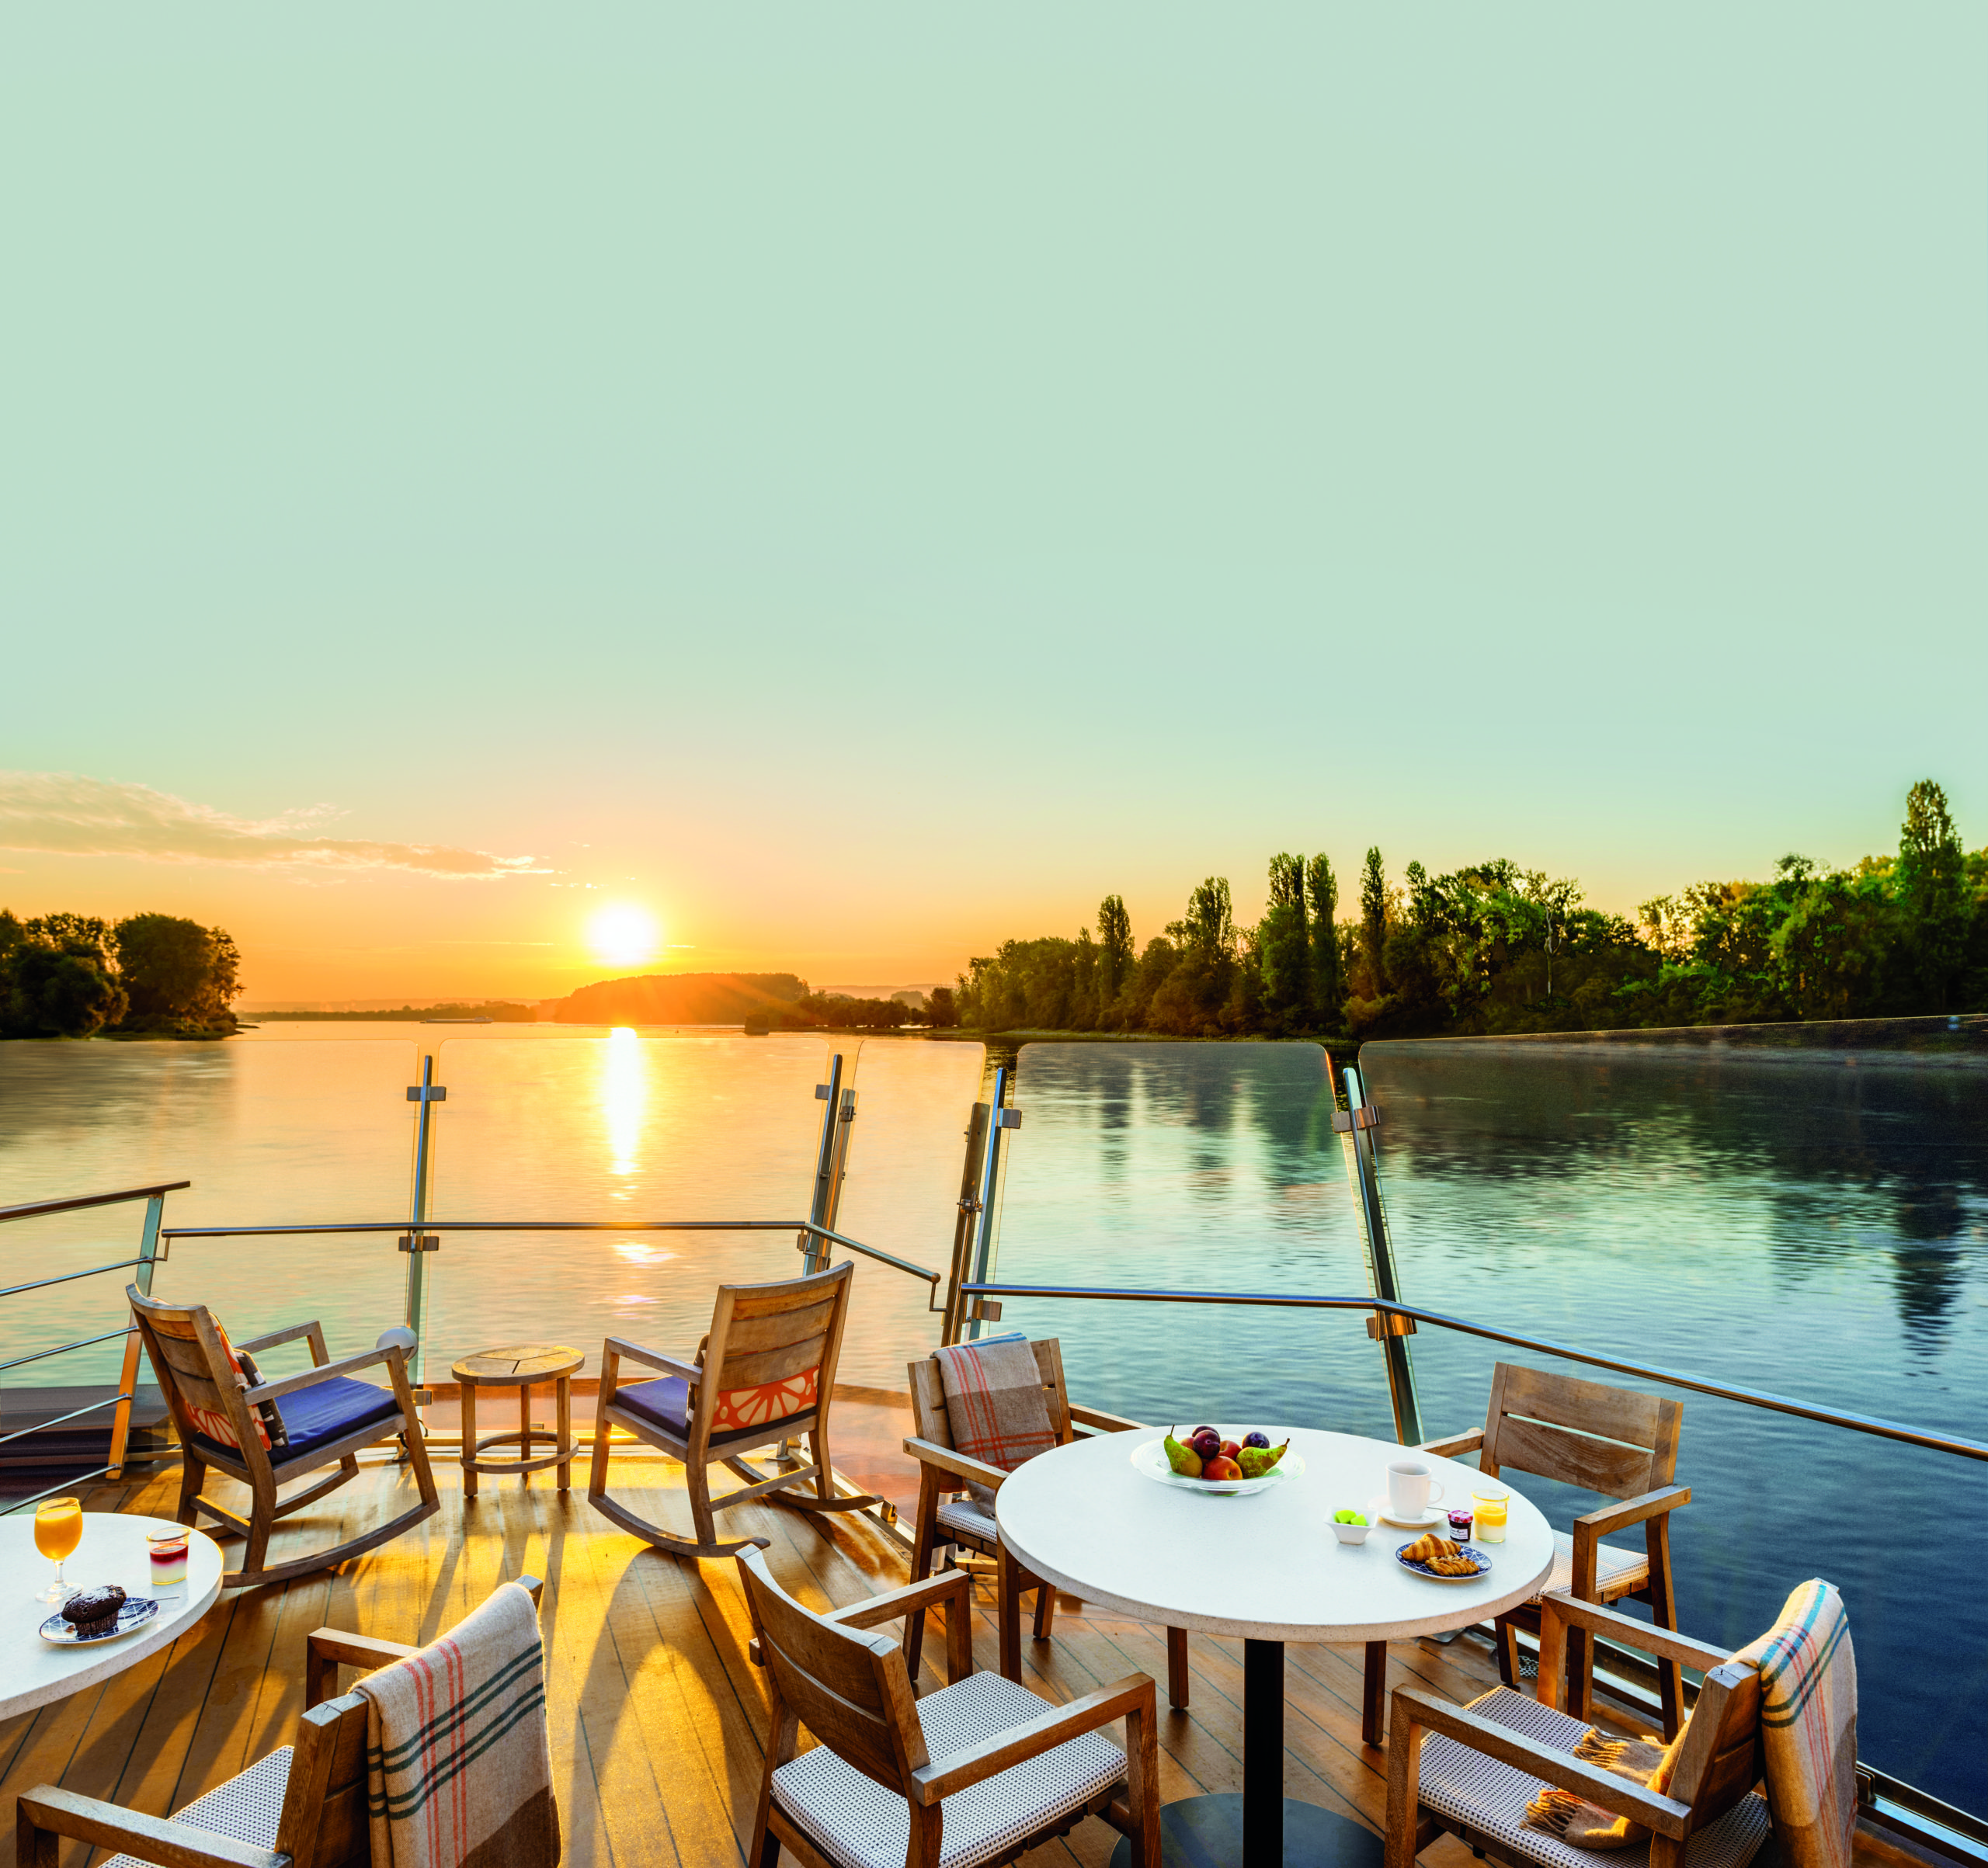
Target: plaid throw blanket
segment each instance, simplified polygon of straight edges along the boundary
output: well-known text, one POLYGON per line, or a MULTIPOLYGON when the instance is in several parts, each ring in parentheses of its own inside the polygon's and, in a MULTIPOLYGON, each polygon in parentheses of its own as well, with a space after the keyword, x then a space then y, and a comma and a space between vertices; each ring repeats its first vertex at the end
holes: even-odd
POLYGON ((528 1591, 514 1583, 503 1585, 450 1634, 417 1653, 362 1679, 355 1689, 367 1698, 369 1819, 373 1868, 553 1868, 561 1853, 545 1713, 542 1651, 536 1606, 528 1591))
MULTIPOLYGON (((1632 1819, 1607 1811, 1575 1793, 1553 1786, 1545 1786, 1527 1806, 1522 1826, 1555 1835, 1573 1846, 1598 1850, 1624 1849, 1649 1840, 1650 1831, 1632 1819)), ((1573 1747, 1573 1756, 1663 1794, 1667 1790, 1688 1727, 1688 1721, 1669 1746, 1659 1746, 1632 1739, 1610 1738, 1591 1727, 1573 1747)))
MULTIPOLYGON (((1040 1370, 1032 1349, 1024 1339, 962 1344, 936 1351, 955 1450, 1004 1471, 1010 1471, 1056 1444, 1040 1370)), ((985 1496, 986 1488, 973 1488, 975 1496, 985 1496)))
POLYGON ((1826 1582, 1813 1578, 1792 1592, 1772 1630, 1734 1657, 1757 1663, 1762 1688, 1761 1732, 1770 1807, 1786 1868, 1849 1868, 1856 1807, 1856 1672, 1845 1610, 1838 1592, 1826 1582))

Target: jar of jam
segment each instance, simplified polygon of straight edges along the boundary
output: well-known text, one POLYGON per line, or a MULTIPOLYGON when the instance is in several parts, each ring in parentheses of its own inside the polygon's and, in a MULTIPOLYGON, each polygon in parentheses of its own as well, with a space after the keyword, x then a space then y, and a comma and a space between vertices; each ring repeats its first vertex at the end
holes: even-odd
POLYGON ((1471 1512, 1465 1509, 1451 1510, 1448 1515, 1451 1539, 1459 1543, 1468 1543, 1471 1538, 1474 1519, 1471 1512))

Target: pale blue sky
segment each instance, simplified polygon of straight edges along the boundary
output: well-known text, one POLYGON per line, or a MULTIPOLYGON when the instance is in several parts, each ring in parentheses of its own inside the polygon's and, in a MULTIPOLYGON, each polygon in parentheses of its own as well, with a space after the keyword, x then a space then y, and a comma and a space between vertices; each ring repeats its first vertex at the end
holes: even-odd
POLYGON ((1348 870, 1368 842, 1441 868, 1495 852, 1577 875, 1611 908, 1709 873, 1761 873, 1788 848, 1840 861, 1892 842, 1909 782, 1940 776, 1971 845, 1987 842, 1988 17, 1977 5, 1594 7, 839 7, 16 8, 1 22, 0 608, 5 618, 4 766, 145 786, 250 821, 328 802, 338 836, 533 854, 558 874, 471 884, 364 868, 311 890, 285 870, 0 849, 0 901, 228 915, 266 989, 506 988, 510 967, 573 964, 575 884, 651 904, 692 962, 793 964, 818 979, 937 978, 1004 935, 1071 929, 1116 888, 1149 935, 1204 873, 1227 873, 1252 914, 1270 851, 1325 848, 1348 870))

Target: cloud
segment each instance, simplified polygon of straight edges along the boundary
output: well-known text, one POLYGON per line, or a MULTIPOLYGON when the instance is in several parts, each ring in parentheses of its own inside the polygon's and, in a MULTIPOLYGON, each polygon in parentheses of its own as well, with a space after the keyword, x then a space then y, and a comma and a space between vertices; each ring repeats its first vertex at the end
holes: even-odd
POLYGON ((221 864, 281 869, 313 874, 385 870, 454 880, 488 880, 524 873, 545 873, 530 856, 502 856, 454 846, 332 838, 312 832, 338 811, 328 804, 304 807, 262 822, 246 820, 137 784, 118 783, 71 774, 0 771, 0 849, 78 856, 121 856, 169 863, 221 864))

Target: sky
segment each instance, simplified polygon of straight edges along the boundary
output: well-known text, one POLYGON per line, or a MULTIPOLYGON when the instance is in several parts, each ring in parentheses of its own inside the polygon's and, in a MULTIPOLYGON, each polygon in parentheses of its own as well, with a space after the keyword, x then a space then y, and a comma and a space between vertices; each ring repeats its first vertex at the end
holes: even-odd
POLYGON ((1971 848, 1987 843, 1988 14, 1973 4, 1462 7, 1093 5, 273 9, 219 0, 199 9, 14 8, 0 19, 0 901, 19 912, 182 913, 235 933, 254 999, 556 993, 616 970, 586 932, 604 907, 649 917, 654 967, 794 970, 818 984, 941 981, 1006 937, 1073 931, 1116 891, 1144 939, 1215 873, 1253 919, 1272 852, 1324 850, 1349 877, 1368 845, 1439 870, 1495 855, 1577 878, 1605 908, 1801 852, 1829 863, 1893 846, 1907 786, 1938 777, 1971 848))

